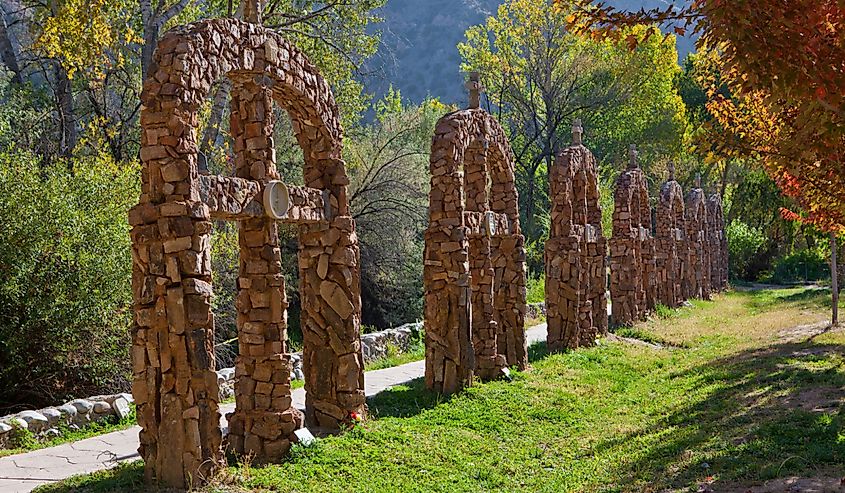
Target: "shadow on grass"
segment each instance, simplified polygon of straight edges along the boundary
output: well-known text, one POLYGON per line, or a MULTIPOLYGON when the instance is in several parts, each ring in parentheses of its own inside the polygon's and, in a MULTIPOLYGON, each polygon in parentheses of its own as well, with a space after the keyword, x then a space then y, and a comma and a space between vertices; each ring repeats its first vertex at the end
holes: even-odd
POLYGON ((418 378, 404 384, 391 387, 369 398, 367 403, 370 415, 377 418, 390 417, 398 417, 403 418, 417 415, 426 410, 431 409, 443 403, 449 402, 450 397, 428 390, 425 386, 424 378, 418 378))
POLYGON ((798 307, 809 308, 822 308, 829 309, 831 306, 831 290, 827 288, 812 287, 810 288, 793 288, 754 290, 738 292, 747 297, 748 299, 747 303, 749 307, 760 310, 778 305, 790 304, 798 307), (795 289, 801 289, 793 293, 787 294, 784 292, 795 289))
POLYGON ((546 341, 538 341, 528 346, 528 360, 532 363, 544 359, 551 354, 548 349, 546 341))
POLYGON ((620 484, 634 484, 638 481, 661 487, 683 488, 709 477, 717 478, 717 483, 735 480, 755 482, 845 465, 845 345, 805 342, 784 344, 745 352, 677 373, 670 378, 690 378, 713 390, 703 398, 678 407, 665 417, 637 432, 607 440, 596 447, 598 451, 630 446, 631 442, 641 443, 647 453, 619 468, 620 484))

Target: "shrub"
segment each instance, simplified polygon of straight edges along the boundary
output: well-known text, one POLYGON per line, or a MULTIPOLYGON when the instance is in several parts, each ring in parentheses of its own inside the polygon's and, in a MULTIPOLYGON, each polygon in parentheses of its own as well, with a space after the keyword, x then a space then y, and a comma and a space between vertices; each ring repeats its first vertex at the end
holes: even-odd
POLYGON ((748 269, 753 258, 758 251, 766 242, 766 237, 759 228, 752 227, 743 222, 738 220, 734 220, 728 225, 726 233, 728 239, 729 257, 729 274, 732 279, 748 280, 749 275, 748 269))
POLYGON ((801 282, 811 282, 830 278, 830 268, 828 262, 828 252, 823 248, 799 250, 784 256, 775 261, 771 275, 766 280, 773 283, 782 284, 801 282))
POLYGON ((545 280, 544 275, 537 277, 533 277, 529 276, 527 280, 527 303, 531 304, 534 303, 541 303, 545 301, 545 280))
POLYGON ((127 379, 131 291, 131 255, 127 209, 137 201, 139 191, 138 169, 134 166, 117 165, 106 158, 79 158, 70 163, 53 163, 46 167, 39 166, 33 156, 22 152, 0 152, 0 242, 0 408, 8 403, 42 405, 80 395, 126 388, 127 379))

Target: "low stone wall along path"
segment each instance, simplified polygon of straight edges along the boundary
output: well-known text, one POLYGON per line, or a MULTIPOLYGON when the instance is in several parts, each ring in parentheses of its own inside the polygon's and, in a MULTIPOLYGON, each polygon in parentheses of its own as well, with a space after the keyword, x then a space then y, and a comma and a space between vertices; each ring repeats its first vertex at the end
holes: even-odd
MULTIPOLYGON (((120 462, 138 460, 138 435, 140 428, 136 426, 126 430, 106 434, 76 442, 16 455, 0 458, 0 493, 22 493, 29 492, 41 485, 60 481, 75 475, 90 473, 113 467, 120 462)), ((396 367, 366 372, 365 381, 365 392, 368 398, 389 388, 424 376, 425 362, 421 360, 396 367)), ((546 339, 546 325, 542 324, 527 330, 526 338, 529 345, 546 339)), ((293 406, 300 409, 305 408, 305 391, 300 388, 292 391, 293 406)), ((234 404, 225 404, 220 406, 223 416, 234 410, 234 404)), ((225 417, 220 422, 225 431, 226 426, 225 417)))

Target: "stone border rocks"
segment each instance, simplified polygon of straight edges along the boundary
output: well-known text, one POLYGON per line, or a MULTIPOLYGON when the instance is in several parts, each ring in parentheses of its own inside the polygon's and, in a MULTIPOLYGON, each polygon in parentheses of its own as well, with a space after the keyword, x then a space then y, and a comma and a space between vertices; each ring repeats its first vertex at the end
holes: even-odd
POLYGON ((130 394, 123 393, 119 394, 94 396, 85 399, 76 399, 61 405, 37 410, 29 410, 6 416, 0 417, 0 449, 8 446, 12 432, 15 427, 27 430, 37 437, 56 436, 60 435, 59 427, 66 426, 73 428, 82 428, 89 424, 101 421, 113 415, 122 420, 130 415, 133 398, 130 394))

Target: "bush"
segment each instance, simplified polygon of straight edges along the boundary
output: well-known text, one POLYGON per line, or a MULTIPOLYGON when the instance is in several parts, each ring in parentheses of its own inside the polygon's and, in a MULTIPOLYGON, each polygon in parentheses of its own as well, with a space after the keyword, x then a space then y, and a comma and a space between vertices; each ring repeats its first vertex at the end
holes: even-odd
POLYGON ((775 261, 771 275, 765 281, 780 284, 803 282, 813 282, 830 278, 830 267, 828 261, 829 254, 825 248, 817 248, 813 249, 802 249, 789 254, 775 261))
POLYGON ((545 302, 545 278, 543 274, 539 277, 533 277, 529 276, 527 280, 527 303, 532 304, 545 302))
POLYGON ((0 271, 0 407, 12 404, 46 405, 73 397, 126 388, 127 382, 131 289, 131 257, 127 209, 137 201, 139 186, 137 167, 117 165, 106 158, 79 158, 70 163, 52 163, 46 168, 40 167, 33 156, 22 152, 0 153, 0 271))
POLYGON ((759 228, 754 228, 739 220, 734 220, 728 225, 726 233, 728 239, 729 257, 729 275, 731 279, 736 279, 750 281, 748 269, 754 256, 766 242, 766 237, 759 228))

